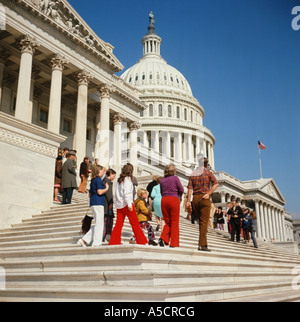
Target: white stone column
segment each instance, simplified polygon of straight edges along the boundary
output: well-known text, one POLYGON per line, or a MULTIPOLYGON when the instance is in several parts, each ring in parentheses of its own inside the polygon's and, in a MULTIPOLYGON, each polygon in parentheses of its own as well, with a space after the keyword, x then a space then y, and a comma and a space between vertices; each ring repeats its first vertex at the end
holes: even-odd
POLYGON ((283 239, 282 231, 281 226, 280 215, 280 211, 281 210, 277 209, 277 225, 279 226, 277 226, 279 237, 279 241, 282 241, 283 239))
POLYGON ((73 145, 73 149, 77 150, 77 156, 78 164, 82 163, 86 153, 86 143, 87 121, 88 97, 88 85, 91 78, 89 74, 84 70, 77 75, 78 85, 78 98, 77 103, 76 122, 74 140, 73 145))
POLYGON ((258 238, 262 238, 262 229, 261 216, 262 218, 260 211, 259 202, 257 198, 255 201, 254 199, 255 203, 255 210, 257 218, 257 236, 258 238))
POLYGON ((188 164, 194 163, 193 145, 192 136, 192 135, 190 132, 187 137, 188 141, 187 144, 188 158, 187 160, 188 164))
POLYGON ((270 239, 269 228, 268 215, 267 210, 267 206, 265 203, 263 207, 264 211, 264 215, 265 225, 266 239, 268 240, 270 239))
POLYGON ((96 153, 98 159, 101 165, 105 167, 109 167, 109 157, 110 139, 109 135, 110 125, 110 96, 113 90, 111 86, 104 85, 99 88, 101 102, 100 117, 100 121, 99 125, 96 146, 97 146, 96 153))
POLYGON ((151 131, 151 146, 152 144, 151 148, 153 148, 156 153, 159 153, 159 131, 157 130, 153 131, 151 131))
POLYGON ((162 154, 162 162, 163 164, 167 164, 170 163, 171 147, 171 136, 169 131, 162 131, 161 133, 163 145, 162 154))
POLYGON ((221 203, 224 204, 226 203, 226 199, 225 196, 226 198, 226 193, 223 191, 220 192, 221 199, 221 203))
POLYGON ((196 162, 198 162, 197 158, 201 153, 201 140, 199 136, 199 135, 196 134, 196 162))
POLYGON ((122 122, 124 121, 124 117, 122 115, 118 114, 114 116, 114 170, 118 173, 119 173, 121 169, 122 159, 122 122))
POLYGON ((151 165, 158 165, 159 163, 159 131, 157 130, 152 130, 151 133, 151 151, 150 153, 151 165))
POLYGON ((148 149, 149 146, 148 135, 147 131, 144 131, 143 134, 143 144, 146 149, 148 149))
POLYGON ((184 137, 183 152, 183 160, 186 164, 190 164, 192 161, 191 153, 192 137, 190 133, 184 133, 184 137))
POLYGON ((275 214, 274 212, 275 210, 273 206, 271 208, 271 218, 272 222, 273 234, 274 239, 277 240, 277 234, 276 227, 275 214))
POLYGON ((171 140, 170 133, 171 132, 167 131, 165 133, 165 145, 164 152, 166 157, 170 160, 171 150, 171 140))
POLYGON ((283 238, 284 243, 286 240, 286 233, 285 222, 285 218, 284 211, 281 211, 281 218, 280 216, 281 220, 281 223, 283 238))
POLYGON ((134 169, 134 176, 138 175, 137 174, 138 162, 138 143, 137 139, 138 135, 138 131, 140 128, 141 127, 139 123, 137 122, 132 122, 129 127, 130 131, 130 163, 133 165, 134 169))
POLYGON ((17 92, 16 103, 15 117, 20 120, 31 123, 32 119, 32 105, 29 104, 31 85, 32 66, 33 60, 33 55, 38 44, 35 39, 27 35, 20 39, 19 43, 21 51, 21 57, 19 73, 18 86, 17 92))
POLYGON ((275 222, 276 226, 277 240, 280 241, 281 239, 280 234, 279 221, 278 210, 277 208, 274 210, 275 214, 275 222))
POLYGON ((182 136, 181 132, 178 132, 176 137, 175 140, 176 140, 175 147, 175 154, 176 158, 175 158, 179 165, 183 164, 182 163, 182 136))
POLYGON ((216 170, 215 169, 215 164, 214 149, 214 145, 212 145, 211 148, 211 156, 212 160, 211 161, 211 165, 212 169, 216 170))
POLYGON ((62 76, 65 65, 68 63, 61 55, 57 54, 56 56, 52 58, 50 64, 51 64, 52 72, 51 84, 49 104, 48 128, 49 131, 56 133, 60 133, 61 106, 62 86, 62 76))
POLYGON ((208 152, 208 156, 206 157, 208 157, 208 161, 211 166, 211 157, 212 159, 211 154, 211 143, 209 142, 207 142, 207 145, 208 149, 207 147, 208 152))
POLYGON ((260 209, 261 221, 260 219, 261 225, 261 230, 262 238, 265 239, 266 239, 265 221, 264 217, 265 219, 264 208, 263 203, 261 203, 260 205, 260 209))
POLYGON ((274 238, 273 226, 271 214, 271 208, 269 204, 267 207, 268 218, 269 228, 270 235, 270 239, 271 241, 273 237, 274 238))

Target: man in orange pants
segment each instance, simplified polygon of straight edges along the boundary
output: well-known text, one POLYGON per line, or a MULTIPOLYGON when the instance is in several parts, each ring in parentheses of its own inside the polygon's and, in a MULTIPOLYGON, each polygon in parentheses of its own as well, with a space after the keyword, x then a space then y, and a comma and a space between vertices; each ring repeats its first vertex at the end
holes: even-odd
POLYGON ((199 245, 198 250, 203 251, 209 251, 207 244, 207 231, 208 223, 210 215, 211 205, 210 197, 219 185, 217 180, 212 172, 206 169, 208 165, 208 158, 200 158, 199 162, 199 166, 192 174, 189 179, 188 189, 187 204, 187 208, 191 205, 190 201, 193 192, 193 205, 195 212, 195 218, 199 220, 199 245))

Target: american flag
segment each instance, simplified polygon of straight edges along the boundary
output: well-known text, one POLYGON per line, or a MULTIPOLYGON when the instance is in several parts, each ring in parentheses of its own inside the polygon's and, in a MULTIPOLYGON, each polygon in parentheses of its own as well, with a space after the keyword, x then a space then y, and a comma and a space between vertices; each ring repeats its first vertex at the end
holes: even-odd
POLYGON ((262 143, 261 143, 259 139, 258 144, 258 149, 263 150, 267 150, 266 146, 262 143))

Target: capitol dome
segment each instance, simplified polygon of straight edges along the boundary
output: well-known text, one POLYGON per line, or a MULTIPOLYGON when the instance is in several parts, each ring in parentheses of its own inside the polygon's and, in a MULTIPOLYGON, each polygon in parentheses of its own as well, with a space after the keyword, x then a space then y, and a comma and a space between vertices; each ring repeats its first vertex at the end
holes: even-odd
MULTIPOLYGON (((148 29, 148 33, 142 38, 143 52, 143 56, 136 64, 124 72, 121 78, 126 82, 137 89, 140 93, 139 97, 144 102, 147 107, 141 114, 139 135, 141 135, 140 142, 145 148, 155 152, 151 157, 151 163, 154 157, 158 160, 164 160, 164 163, 171 162, 181 165, 183 170, 197 163, 197 155, 203 154, 209 157, 212 166, 214 169, 214 151, 215 139, 211 131, 203 125, 203 120, 205 115, 205 111, 198 101, 193 95, 191 87, 186 79, 181 72, 168 64, 162 57, 160 51, 162 40, 155 32, 154 21, 152 11, 149 16, 150 22, 148 29)), ((147 167, 147 160, 145 164, 147 167)))
POLYGON ((153 55, 145 55, 138 63, 126 71, 121 77, 127 82, 139 88, 140 90, 152 88, 153 89, 156 87, 160 89, 164 89, 166 91, 171 90, 186 93, 192 96, 192 91, 190 86, 185 77, 176 69, 168 64, 162 57, 153 55))
POLYGON ((142 39, 143 49, 143 57, 138 62, 138 63, 124 72, 121 78, 130 84, 139 88, 139 90, 148 89, 153 89, 158 88, 166 91, 170 90, 193 96, 191 88, 185 77, 175 68, 169 65, 160 55, 160 47, 162 40, 155 32, 155 28, 152 23, 148 28, 148 34, 142 39))

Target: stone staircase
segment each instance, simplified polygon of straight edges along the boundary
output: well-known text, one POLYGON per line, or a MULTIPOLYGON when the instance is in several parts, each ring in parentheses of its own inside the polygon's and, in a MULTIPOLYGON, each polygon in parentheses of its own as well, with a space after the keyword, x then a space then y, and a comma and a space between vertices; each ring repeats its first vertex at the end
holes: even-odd
MULTIPOLYGON (((57 206, 17 225, 0 233, 0 266, 6 270, 6 291, 0 291, 0 302, 25 301, 136 301, 176 301, 180 302, 207 301, 272 301, 276 302, 287 301, 300 301, 300 291, 293 290, 292 283, 296 276, 291 274, 293 269, 300 266, 300 257, 267 243, 260 243, 259 249, 254 249, 252 244, 233 243, 229 241, 228 234, 216 231, 209 230, 209 245, 212 253, 197 252, 198 227, 181 217, 181 248, 176 248, 133 245, 128 243, 131 236, 131 231, 128 221, 125 221, 122 246, 108 246, 107 243, 98 248, 82 248, 75 243, 80 237, 81 220, 89 210, 87 197, 76 194, 72 205, 57 206)), ((157 225, 153 222, 153 228, 157 225)))

